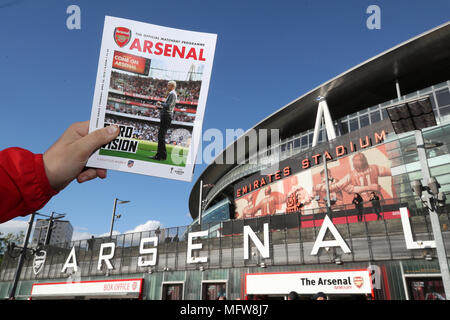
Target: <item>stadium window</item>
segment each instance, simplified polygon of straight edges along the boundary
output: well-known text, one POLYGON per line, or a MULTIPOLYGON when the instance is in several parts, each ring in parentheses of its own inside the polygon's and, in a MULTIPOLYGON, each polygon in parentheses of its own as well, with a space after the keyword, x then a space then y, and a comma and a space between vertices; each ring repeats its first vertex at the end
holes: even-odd
POLYGON ((368 114, 367 114, 360 116, 360 126, 361 128, 369 125, 369 123, 370 125, 369 118, 368 114))
POLYGON ((322 142, 323 140, 324 134, 323 136, 324 131, 322 129, 319 133, 319 137, 318 142, 322 142))
POLYGON ((403 159, 403 157, 398 157, 400 158, 396 158, 390 159, 391 163, 391 167, 395 167, 401 165, 403 165, 404 164, 403 159))
POLYGON ((384 109, 381 109, 382 119, 389 119, 388 114, 386 110, 386 108, 382 108, 384 109))
POLYGON ((433 90, 429 87, 421 90, 419 90, 419 96, 420 96, 431 93, 431 90, 433 90))
POLYGON ((287 150, 292 150, 293 148, 293 141, 289 141, 286 145, 288 146, 286 146, 287 150))
POLYGON ((350 115, 349 114, 349 118, 353 118, 358 116, 358 112, 356 112, 350 115))
MULTIPOLYGON (((437 111, 437 109, 436 96, 433 94, 431 94, 430 97, 430 101, 432 105, 433 110, 436 111, 437 111)), ((437 113, 434 114, 437 116, 437 113)))
POLYGON ((313 134, 314 133, 311 133, 307 136, 309 137, 308 146, 308 148, 311 144, 312 146, 313 134))
POLYGON ((355 119, 351 119, 349 123, 350 129, 350 131, 355 131, 359 129, 358 118, 353 118, 355 119))
POLYGON ((446 88, 445 89, 437 91, 436 92, 436 97, 438 104, 440 108, 446 106, 450 105, 450 95, 449 90, 450 89, 446 88))
POLYGON ((307 137, 306 135, 302 137, 301 140, 301 144, 302 148, 304 148, 308 146, 308 135, 307 137))
POLYGON ((300 138, 298 138, 294 140, 294 148, 300 148, 301 143, 300 142, 300 138))
POLYGON ((281 147, 281 152, 284 152, 286 149, 286 144, 282 144, 281 147))
POLYGON ((441 107, 439 108, 440 116, 445 116, 449 114, 450 114, 450 106, 445 106, 447 107, 441 107))
POLYGON ((340 130, 338 130, 342 133, 340 134, 343 135, 349 132, 348 123, 347 121, 342 121, 339 125, 340 130))
POLYGON ((370 116, 371 122, 372 124, 377 122, 381 120, 381 118, 380 111, 378 110, 374 112, 371 112, 370 116))
POLYGON ((417 94, 417 91, 410 93, 405 96, 405 99, 409 99, 417 96, 418 92, 417 94))

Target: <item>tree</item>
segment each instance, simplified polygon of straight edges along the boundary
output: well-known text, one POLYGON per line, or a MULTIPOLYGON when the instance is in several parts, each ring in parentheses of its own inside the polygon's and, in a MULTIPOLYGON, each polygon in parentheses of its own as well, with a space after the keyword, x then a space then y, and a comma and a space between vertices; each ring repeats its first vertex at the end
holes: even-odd
POLYGON ((13 242, 19 245, 22 245, 25 237, 25 233, 21 230, 20 232, 16 234, 10 233, 6 234, 6 235, 0 232, 0 267, 2 262, 4 254, 5 254, 7 249, 8 243, 12 243, 13 242))

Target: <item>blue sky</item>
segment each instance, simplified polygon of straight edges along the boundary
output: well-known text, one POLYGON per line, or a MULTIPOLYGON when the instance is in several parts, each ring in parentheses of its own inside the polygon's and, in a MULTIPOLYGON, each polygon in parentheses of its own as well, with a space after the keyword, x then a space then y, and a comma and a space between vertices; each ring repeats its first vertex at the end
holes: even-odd
MULTIPOLYGON (((449 0, 413 1, 375 1, 355 0, 337 1, 309 0, 287 1, 213 1, 201 0, 179 1, 128 1, 0 0, 0 88, 2 123, 0 127, 0 149, 17 146, 42 154, 63 132, 71 123, 89 119, 93 96, 104 16, 109 15, 170 27, 218 34, 215 57, 204 121, 202 129, 216 128, 222 131, 241 128, 246 130, 274 111, 320 84, 381 52, 449 20, 450 4, 449 0), (66 9, 73 3, 81 8, 81 30, 69 30, 66 26, 66 9), (381 30, 368 30, 366 8, 374 3, 381 8, 381 30)), ((207 165, 203 164, 196 166, 193 182, 189 183, 153 177, 110 171, 108 178, 83 184, 73 183, 48 203, 40 212, 48 214, 52 212, 66 213, 77 235, 99 235, 109 232, 114 197, 132 201, 118 208, 122 218, 116 222, 114 230, 121 232, 129 231, 152 220, 161 222, 164 227, 188 225, 192 220, 188 212, 188 197, 194 182, 207 165)), ((18 218, 8 224, 0 225, 0 232, 8 231, 28 219, 18 218)))

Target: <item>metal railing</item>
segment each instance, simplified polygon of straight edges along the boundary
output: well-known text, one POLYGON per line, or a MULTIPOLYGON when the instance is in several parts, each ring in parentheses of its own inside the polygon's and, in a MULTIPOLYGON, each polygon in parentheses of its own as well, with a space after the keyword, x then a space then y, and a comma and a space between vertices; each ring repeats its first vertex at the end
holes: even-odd
MULTIPOLYGON (((26 256, 20 280, 26 280, 62 278, 74 279, 78 277, 132 274, 150 272, 182 270, 192 270, 214 268, 228 268, 252 266, 291 265, 330 263, 338 256, 342 262, 372 261, 402 259, 424 259, 425 253, 435 257, 434 249, 420 250, 407 250, 401 220, 397 211, 399 207, 409 206, 410 222, 413 235, 416 240, 432 240, 431 224, 425 208, 415 206, 417 199, 411 197, 381 201, 381 212, 390 213, 389 217, 377 221, 371 203, 365 203, 363 221, 355 221, 355 206, 349 205, 333 208, 329 215, 336 227, 351 249, 351 254, 343 254, 340 248, 331 251, 321 250, 317 256, 310 254, 325 215, 324 208, 313 209, 313 215, 302 212, 279 214, 249 219, 220 221, 204 224, 162 229, 68 242, 44 247, 47 255, 43 269, 35 276, 33 269, 33 256, 26 256), (264 223, 269 223, 270 258, 262 258, 251 241, 249 259, 244 260, 244 246, 243 229, 245 225, 250 226, 262 242, 264 223), (139 254, 141 238, 158 237, 157 256, 156 265, 149 267, 138 267, 138 256, 148 259, 152 256, 139 254), (193 256, 208 257, 207 263, 191 264, 186 263, 188 240, 188 233, 207 229, 207 236, 194 239, 194 243, 202 243, 202 249, 194 250, 193 256), (107 270, 105 263, 100 270, 97 269, 101 243, 115 243, 115 252, 111 262, 115 269, 107 270), (73 246, 75 248, 78 270, 75 274, 70 267, 63 273, 61 271, 73 246)), ((12 281, 17 263, 17 258, 6 252, 0 271, 0 281, 12 281)), ((440 220, 446 246, 450 246, 449 218, 450 204, 440 208, 440 220)))

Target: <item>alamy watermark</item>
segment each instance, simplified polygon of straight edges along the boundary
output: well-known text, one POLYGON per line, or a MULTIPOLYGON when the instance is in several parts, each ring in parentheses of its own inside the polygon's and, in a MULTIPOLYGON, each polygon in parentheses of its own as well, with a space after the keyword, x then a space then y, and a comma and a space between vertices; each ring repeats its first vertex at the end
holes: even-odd
POLYGON ((379 6, 377 5, 371 5, 366 9, 366 13, 371 15, 367 18, 366 23, 366 25, 369 30, 372 30, 377 29, 377 30, 381 29, 381 10, 379 6))
POLYGON ((81 28, 81 10, 79 6, 77 5, 71 5, 67 7, 66 12, 69 16, 67 18, 66 23, 66 27, 70 30, 80 30, 81 28))
MULTIPOLYGON (((219 129, 210 128, 204 131, 201 139, 195 139, 195 137, 190 141, 194 144, 190 150, 198 150, 196 159, 193 159, 195 152, 190 152, 187 156, 186 163, 191 164, 209 164, 213 163, 220 164, 260 164, 264 163, 277 165, 280 159, 280 138, 279 129, 251 129, 246 132, 242 129, 226 129, 225 134, 219 129), (198 146, 194 145, 197 141, 201 141, 198 146)), ((177 164, 181 164, 184 158, 182 153, 186 151, 181 148, 178 149, 174 148, 170 155, 172 163, 177 164)))

